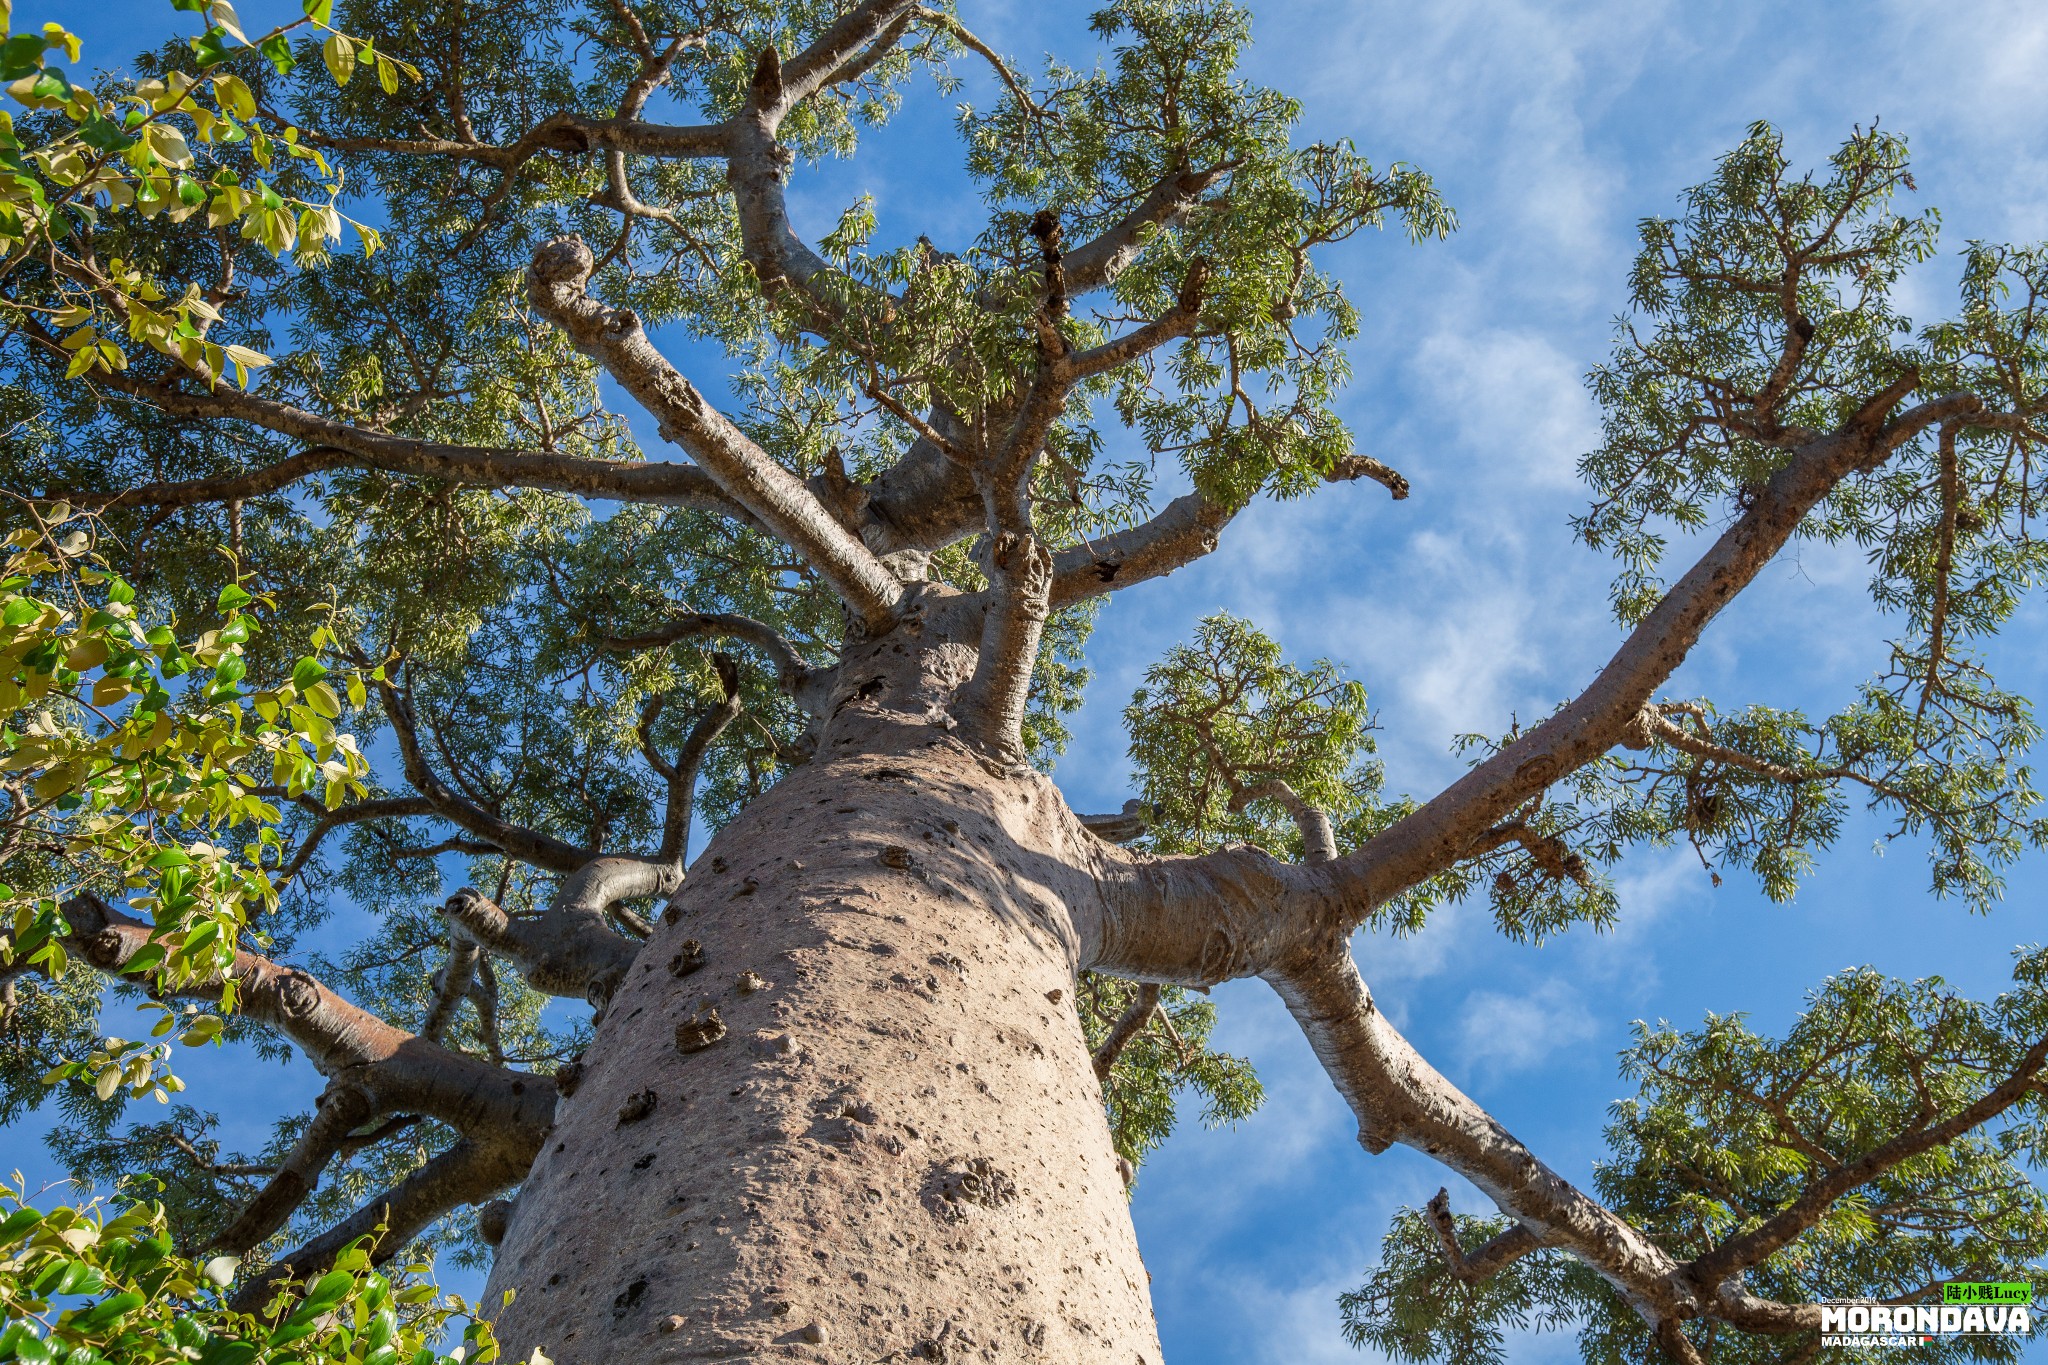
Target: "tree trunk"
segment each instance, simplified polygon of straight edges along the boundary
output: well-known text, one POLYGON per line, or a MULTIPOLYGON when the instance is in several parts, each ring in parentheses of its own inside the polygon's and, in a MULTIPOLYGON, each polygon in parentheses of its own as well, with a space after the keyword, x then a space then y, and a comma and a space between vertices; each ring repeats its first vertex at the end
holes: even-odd
POLYGON ((844 682, 817 757, 755 802, 708 849, 607 1007, 550 1139, 513 1208, 485 1301, 519 1290, 497 1325, 514 1360, 537 1345, 561 1365, 770 1358, 841 1362, 1001 1360, 1161 1365, 1148 1289, 1073 993, 1082 948, 1071 907, 1094 893, 1094 843, 1042 777, 995 775, 943 726, 951 687, 942 647, 919 662, 880 642, 881 666, 860 686, 844 682))

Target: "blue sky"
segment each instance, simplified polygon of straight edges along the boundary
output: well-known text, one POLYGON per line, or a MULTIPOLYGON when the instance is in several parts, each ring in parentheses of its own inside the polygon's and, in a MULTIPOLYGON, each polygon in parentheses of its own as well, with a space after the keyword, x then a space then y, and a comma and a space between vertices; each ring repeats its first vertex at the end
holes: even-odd
MULTIPOLYGON (((1370 484, 1248 512, 1208 561, 1113 600, 1090 648, 1095 677, 1058 778, 1078 808, 1113 808, 1130 793, 1119 713, 1145 666, 1219 608, 1254 618, 1297 656, 1338 659, 1372 692, 1391 789, 1427 795, 1460 771, 1451 738, 1544 713, 1588 679, 1619 637, 1606 609, 1607 563, 1571 540, 1566 520, 1581 502, 1573 461, 1596 441, 1597 417, 1579 377, 1604 355, 1639 217, 1662 212, 1760 117, 1782 125, 1796 160, 1820 162, 1853 126, 1878 117, 1914 144, 1921 200, 1942 207, 1945 255, 1908 282, 1909 313, 1930 321, 1951 306, 1957 249, 1970 237, 2030 241, 2048 233, 2048 8, 2017 1, 1684 4, 1646 0, 1444 0, 1428 5, 1272 0, 1259 5, 1250 74, 1304 100, 1303 136, 1352 139, 1376 161, 1409 160, 1433 172, 1464 223, 1453 241, 1414 248, 1395 235, 1346 243, 1332 258, 1365 314, 1345 410, 1363 449, 1403 469, 1416 493, 1398 505, 1370 484)), ((2041 862, 2015 869, 2004 908, 1984 919, 1930 900, 1919 848, 1872 849, 1875 825, 1854 825, 1794 905, 1772 906, 1738 877, 1716 890, 1688 851, 1647 852, 1623 866, 1620 927, 1533 949, 1496 941, 1480 909, 1448 911, 1414 940, 1360 939, 1356 952, 1383 1006, 1435 1063, 1572 1179, 1587 1179, 1631 1020, 1742 1010, 1779 1029, 1822 976, 1858 962, 1910 977, 1938 973, 1975 995, 1996 993, 2011 946, 2043 937, 2041 862)), ((1135 1209, 1169 1357, 1177 1365, 1361 1361, 1339 1337, 1334 1299, 1373 1261, 1390 1212, 1448 1183, 1438 1167, 1406 1152, 1367 1158, 1347 1115, 1269 990, 1250 982, 1220 989, 1222 1043, 1253 1057, 1270 1092, 1265 1111, 1230 1132, 1188 1125, 1142 1173, 1135 1209)), ((1788 556, 1715 625, 1671 692, 1831 711, 1879 664, 1882 636, 1856 550, 1808 546, 1788 556)), ((965 242, 980 221, 949 158, 945 101, 926 98, 853 163, 798 176, 791 189, 799 223, 821 230, 861 190, 875 194, 885 237, 965 242)), ((1077 57, 1083 7, 962 0, 962 15, 1001 51, 1077 57)), ((162 0, 124 0, 85 14, 56 9, 104 60, 166 26, 162 0)), ((2026 692, 2048 685, 2042 611, 2031 606, 1998 651, 2005 678, 2026 692)), ((227 1092, 312 1091, 309 1076, 214 1067, 227 1092)), ((1567 1340, 1532 1338, 1516 1359, 1574 1359, 1567 1340)), ((1475 1192, 1449 1180, 1457 1208, 1485 1211, 1475 1192)), ((26 1139, 5 1163, 42 1164, 26 1139)))

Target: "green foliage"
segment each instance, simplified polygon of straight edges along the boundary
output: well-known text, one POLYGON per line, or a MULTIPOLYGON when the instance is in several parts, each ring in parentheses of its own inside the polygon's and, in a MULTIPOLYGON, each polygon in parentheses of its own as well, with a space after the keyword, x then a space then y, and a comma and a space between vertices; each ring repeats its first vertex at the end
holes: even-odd
POLYGON ((1624 619, 1638 619, 1657 598, 1656 568, 1667 545, 1657 526, 1700 529, 1717 501, 1759 485, 1784 462, 1788 442, 1836 428, 1865 401, 1914 365, 1908 321, 1891 309, 1890 291, 1907 268, 1932 256, 1937 218, 1931 211, 1911 218, 1892 211, 1893 198, 1912 187, 1904 141, 1874 129, 1856 133, 1832 158, 1827 179, 1793 176, 1777 129, 1757 123, 1741 145, 1722 158, 1715 178, 1686 192, 1683 219, 1646 219, 1629 285, 1634 314, 1618 325, 1615 359, 1593 371, 1589 383, 1605 412, 1604 444, 1581 464, 1599 500, 1578 526, 1590 545, 1613 549, 1624 565, 1615 600, 1624 619))
MULTIPOLYGON (((1352 1346, 1379 1351, 1394 1360, 1419 1365, 1431 1362, 1458 1362, 1462 1365, 1498 1365, 1507 1360, 1507 1332, 1555 1330, 1571 1326, 1577 1314, 1573 1294, 1584 1271, 1572 1258, 1542 1253, 1525 1257, 1473 1285, 1451 1275, 1439 1236, 1425 1210, 1400 1209, 1381 1245, 1382 1259, 1360 1287, 1338 1297, 1345 1335, 1352 1346)), ((1458 1244, 1468 1255, 1514 1226, 1509 1218, 1458 1218, 1458 1244)))
MULTIPOLYGON (((228 967, 249 918, 278 900, 274 873, 282 856, 275 797, 304 798, 327 810, 364 791, 365 762, 352 735, 338 729, 345 691, 360 701, 363 681, 352 672, 331 675, 316 655, 334 638, 321 628, 285 678, 266 688, 248 675, 247 644, 262 633, 268 602, 231 582, 214 600, 220 626, 181 640, 175 618, 147 624, 132 586, 95 555, 92 528, 62 506, 24 509, 29 525, 10 535, 0 588, 0 771, 13 804, 4 831, 10 884, 0 888, 0 968, 19 965, 60 981, 68 972, 59 899, 80 885, 75 868, 151 915, 154 941, 128 964, 130 974, 153 973, 166 987, 212 976, 228 967)), ((89 1076, 101 1102, 120 1089, 161 1099, 168 1046, 107 1038, 88 1055, 65 1058, 46 1081, 89 1076)), ((201 1045, 220 1034, 221 1019, 159 1006, 153 1035, 201 1045)))
MULTIPOLYGON (((1595 1182, 1602 1200, 1679 1261, 1687 1261, 1784 1216, 1815 1183, 1959 1115, 2037 1062, 2048 1033, 2048 952, 2016 952, 2013 988, 1987 1004, 1960 998, 1936 978, 1901 982, 1863 967, 1830 978, 1808 996, 1807 1008, 1781 1039, 1758 1034, 1739 1016, 1709 1016, 1696 1031, 1640 1023, 1620 1066, 1638 1093, 1615 1104, 1595 1182)), ((2031 1179, 2048 1149, 2048 1115, 2037 1086, 2021 1085, 2016 1102, 1988 1123, 1882 1163, 1743 1278, 1749 1292, 1778 1302, 1918 1298, 1944 1280, 2038 1280, 2048 1262, 2048 1200, 2031 1179)), ((1342 1304, 1350 1337, 1410 1361, 1499 1360, 1506 1329, 1577 1327, 1587 1365, 1643 1359, 1652 1348, 1645 1325, 1615 1291, 1580 1263, 1553 1251, 1535 1251, 1474 1288, 1453 1280, 1426 1214, 1406 1209, 1383 1241, 1381 1263, 1342 1304)), ((1793 1360, 1801 1341, 1746 1335, 1723 1323, 1693 1335, 1702 1357, 1714 1363, 1793 1360)), ((2028 1337, 1936 1338, 1908 1349, 1913 1361, 2018 1360, 2028 1337)), ((1505 1220, 1460 1219, 1461 1243, 1468 1251, 1507 1226, 1505 1220)))
POLYGON ((1614 601, 1624 621, 1639 621, 1662 596, 1656 573, 1673 535, 1703 529, 1717 506, 1745 507, 1797 445, 1838 428, 1888 385, 1912 382, 1914 398, 1976 398, 1982 405, 1907 443, 1879 467, 1854 474, 1835 489, 1799 533, 1867 548, 1874 601, 1904 623, 1883 668, 1841 712, 1822 720, 1756 706, 1718 725, 1709 706, 1694 707, 1696 737, 1775 763, 1790 775, 1773 778, 1658 748, 1655 762, 1622 765, 1613 776, 1646 805, 1621 837, 1690 838, 1709 859, 1753 869, 1773 897, 1786 898, 1848 809, 1841 783, 1860 784, 1901 834, 1929 839, 1933 889, 1983 908, 2001 894, 2000 865, 2048 838, 2025 755, 2039 735, 2029 702, 1997 685, 1978 643, 2004 625, 2040 572, 2043 551, 2028 527, 2039 495, 2028 450, 2047 372, 2035 315, 2048 269, 2039 250, 1972 244, 1964 254, 1959 316, 1915 331, 1889 300, 1902 274, 1934 253, 1936 213, 1902 214, 1892 204, 1913 185, 1903 141, 1875 129, 1857 132, 1833 157, 1826 177, 1793 177, 1777 131, 1760 123, 1707 183, 1686 192, 1684 218, 1646 220, 1613 362, 1594 371, 1590 383, 1605 412, 1604 442, 1581 466, 1599 499, 1577 525, 1589 543, 1614 550, 1622 566, 1614 601))
MULTIPOLYGON (((1125 1044, 1103 1088, 1116 1152, 1135 1167, 1162 1144, 1175 1128, 1179 1098, 1190 1091, 1201 1100, 1201 1122, 1210 1127, 1237 1123, 1250 1116, 1264 1101, 1263 1089, 1246 1058, 1212 1050, 1207 1044, 1215 1022, 1215 1007, 1205 996, 1177 987, 1165 987, 1148 1024, 1125 1044)), ((1090 973, 1082 977, 1077 1004, 1090 1049, 1099 1049, 1115 1025, 1138 997, 1137 985, 1090 973)))
POLYGON ((1198 260, 1207 274, 1200 329, 1170 353, 1125 369, 1104 386, 1120 419, 1140 434, 1153 455, 1175 455, 1207 497, 1235 508, 1267 488, 1285 496, 1307 493, 1354 446, 1332 403, 1350 373, 1343 346, 1356 332, 1357 316, 1337 280, 1316 268, 1311 252, 1399 215, 1415 240, 1449 234, 1456 222, 1426 175, 1401 163, 1379 171, 1348 144, 1293 145, 1297 102, 1243 79, 1236 62, 1250 39, 1250 12, 1216 0, 1124 0, 1094 13, 1091 28, 1113 45, 1108 64, 1084 70, 1053 63, 1028 96, 960 114, 970 171, 983 181, 997 213, 979 248, 1021 274, 1035 268, 1027 222, 1042 208, 1056 213, 1073 243, 1108 228, 1159 183, 1176 176, 1212 179, 1220 189, 1214 200, 1151 237, 1145 255, 1118 278, 1096 326, 1115 332, 1117 320, 1160 316, 1171 307, 1198 260))
POLYGON ((399 1283, 370 1268, 368 1253, 359 1248, 343 1251, 332 1269, 309 1284, 282 1283, 257 1313, 231 1309, 225 1295, 240 1269, 233 1257, 217 1257, 201 1263, 176 1252, 162 1205, 136 1202, 117 1213, 98 1204, 38 1211, 20 1188, 0 1187, 0 1319, 0 1361, 39 1365, 132 1365, 194 1361, 217 1365, 483 1365, 500 1357, 490 1327, 456 1296, 440 1297, 432 1284, 415 1278, 428 1267, 412 1267, 399 1283), (444 1352, 439 1346, 460 1319, 469 1319, 458 1346, 444 1352))
POLYGON ((1305 669, 1283 662, 1281 647, 1243 619, 1218 614, 1198 623, 1193 644, 1177 646, 1150 670, 1124 714, 1142 799, 1153 813, 1148 842, 1162 852, 1192 852, 1240 842, 1299 857, 1301 837, 1285 807, 1273 797, 1252 795, 1264 782, 1283 781, 1306 803, 1322 808, 1341 823, 1374 806, 1381 780, 1379 764, 1361 758, 1373 751, 1363 685, 1343 679, 1336 665, 1321 659, 1305 669))
MULTIPOLYGON (((1242 619, 1219 614, 1200 621, 1193 644, 1176 647, 1152 668, 1124 714, 1141 794, 1151 816, 1146 843, 1162 853, 1187 853, 1246 843, 1293 860, 1302 857, 1303 834, 1278 783, 1298 801, 1330 817, 1340 853, 1356 848, 1416 809, 1412 799, 1383 800, 1364 689, 1325 659, 1303 668, 1284 662, 1279 645, 1242 619)), ((1590 805, 1610 783, 1597 767, 1580 771, 1563 790, 1550 792, 1504 826, 1522 837, 1497 837, 1445 871, 1374 909, 1374 922, 1403 933, 1420 929, 1435 908, 1480 893, 1487 897, 1500 932, 1517 941, 1539 942, 1577 923, 1609 926, 1617 913, 1612 889, 1601 868, 1618 860, 1628 840, 1660 837, 1638 809, 1608 798, 1590 817, 1571 802, 1572 791, 1590 805)), ((1460 746, 1483 757, 1497 749, 1481 736, 1464 736, 1460 746)))
MULTIPOLYGON (((1832 977, 1810 995, 1807 1009, 1782 1040, 1758 1036, 1737 1016, 1712 1016, 1695 1032, 1639 1025, 1636 1042, 1623 1055, 1623 1074, 1640 1086, 1638 1097, 1617 1104, 1608 1136, 1615 1155, 1598 1169, 1601 1193, 1623 1202, 1676 1253, 1689 1255, 1755 1226, 1816 1178, 1891 1139, 1967 1108, 2017 1070, 2048 1033, 2047 957, 2030 949, 2016 955, 2015 988, 1986 1005, 1957 997, 1937 978, 1905 983, 1862 968, 1832 977)), ((1828 1210, 1772 1268, 1773 1296, 1797 1299, 1842 1296, 1873 1284, 1889 1295, 1947 1278, 2018 1278, 2048 1253, 2048 1202, 2027 1178, 2048 1140, 2039 1099, 2028 1099, 1992 1128, 1973 1132, 1902 1162, 1828 1210)))
POLYGON ((207 331, 222 315, 199 283, 166 283, 148 263, 94 251, 94 237, 104 214, 175 225, 191 219, 211 229, 232 230, 274 256, 296 249, 302 261, 325 259, 347 223, 356 228, 366 252, 376 249, 377 233, 340 213, 341 181, 318 150, 300 143, 299 130, 260 112, 251 60, 259 58, 280 75, 294 67, 289 35, 306 27, 329 32, 328 46, 351 60, 329 63, 343 84, 358 61, 373 68, 387 89, 418 72, 327 26, 325 0, 298 19, 251 40, 229 4, 219 0, 206 9, 207 29, 189 42, 192 71, 167 66, 150 79, 100 90, 73 85, 52 54, 80 60, 80 41, 53 22, 37 34, 10 35, 0 49, 0 81, 25 118, 0 111, 0 278, 36 283, 0 296, 0 316, 70 355, 65 378, 126 369, 130 359, 117 337, 155 349, 214 381, 232 373, 245 388, 269 357, 245 345, 212 341, 207 331), (209 153, 231 146, 260 173, 250 175, 209 153), (38 273, 59 257, 83 267, 38 273))

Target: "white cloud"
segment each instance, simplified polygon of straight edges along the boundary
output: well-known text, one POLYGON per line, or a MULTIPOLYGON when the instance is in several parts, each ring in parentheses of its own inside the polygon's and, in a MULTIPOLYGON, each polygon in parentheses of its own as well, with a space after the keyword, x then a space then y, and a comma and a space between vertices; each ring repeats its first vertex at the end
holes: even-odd
POLYGON ((1594 1039, 1599 1031, 1595 1020, 1575 986, 1554 977, 1527 994, 1511 995, 1493 991, 1476 991, 1466 998, 1459 1027, 1460 1053, 1466 1065, 1479 1074, 1494 1077, 1533 1069, 1554 1053, 1594 1039))
POLYGON ((1584 360, 1565 353, 1554 339, 1527 328, 1461 326, 1433 332, 1416 351, 1412 366, 1416 389, 1450 420, 1463 445, 1481 461, 1485 478, 1515 489, 1526 486, 1577 489, 1576 460, 1600 442, 1598 414, 1583 385, 1584 360))
MULTIPOLYGON (((1446 905, 1433 914, 1420 932, 1399 936, 1387 932, 1361 933, 1353 939, 1353 951, 1365 980, 1377 995, 1389 988, 1409 986, 1429 980, 1466 961, 1475 942, 1482 942, 1489 929, 1483 924, 1484 906, 1468 901, 1446 905)), ((1401 999, 1379 998, 1379 1004, 1400 1027, 1404 1024, 1401 999)))

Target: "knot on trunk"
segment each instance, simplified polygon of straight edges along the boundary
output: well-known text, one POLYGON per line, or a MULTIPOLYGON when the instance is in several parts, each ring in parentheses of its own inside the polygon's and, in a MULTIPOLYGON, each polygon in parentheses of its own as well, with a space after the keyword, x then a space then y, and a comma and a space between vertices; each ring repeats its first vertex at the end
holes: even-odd
POLYGON ((536 287, 550 291, 568 289, 580 292, 594 270, 595 258, 587 244, 577 235, 552 240, 536 252, 530 265, 530 280, 536 287))
POLYGON ((1177 297, 1176 304, 1179 311, 1188 314, 1199 314, 1205 297, 1211 269, 1207 258, 1197 257, 1191 264, 1177 297))
POLYGON ((584 997, 596 1014, 597 1019, 601 1020, 623 978, 623 972, 606 972, 592 977, 585 985, 584 997))
POLYGON ((483 1206, 479 1211, 477 1221, 478 1234, 487 1245, 494 1247, 500 1245, 506 1234, 514 1205, 510 1200, 496 1200, 483 1206))
POLYGON ((110 927, 101 930, 84 939, 81 945, 83 955, 95 967, 110 971, 118 969, 122 956, 123 936, 119 931, 110 927))
POLYGON ((277 981, 274 990, 279 1010, 289 1020, 304 1021, 316 1013, 321 1006, 321 994, 317 983, 305 973, 295 970, 286 970, 277 981))
POLYGON ((993 577, 1000 576, 1016 588, 1021 605, 1036 606, 1041 620, 1044 612, 1044 599, 1052 581, 1053 563, 1051 554, 1038 538, 1027 532, 1005 531, 995 536, 990 544, 988 558, 993 577))
POLYGON ((690 1017, 676 1026, 675 1045, 678 1052, 688 1054, 705 1050, 726 1036, 727 1028, 715 1004, 707 1001, 700 1004, 690 1017))
POLYGON ((618 1112, 614 1127, 620 1127, 645 1120, 656 1110, 659 1095, 653 1090, 649 1089, 631 1095, 618 1112))
POLYGON ((934 1173, 932 1188, 938 1200, 936 1211, 952 1221, 966 1215, 966 1206, 988 1209, 998 1208, 1017 1198, 1019 1192, 1013 1179, 986 1156, 977 1156, 942 1167, 934 1173))
POLYGON ((784 90, 781 64, 777 48, 771 44, 764 48, 759 57, 751 81, 751 88, 755 104, 760 107, 769 107, 779 102, 784 90))

